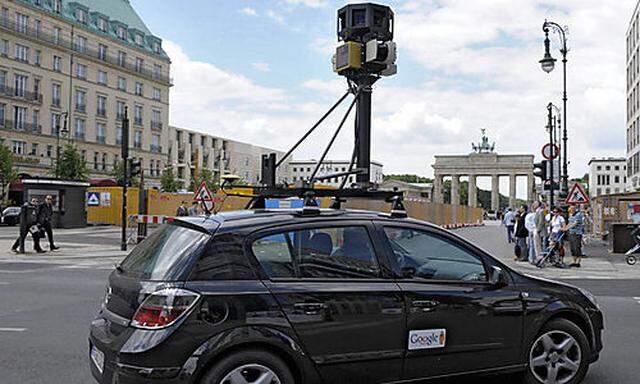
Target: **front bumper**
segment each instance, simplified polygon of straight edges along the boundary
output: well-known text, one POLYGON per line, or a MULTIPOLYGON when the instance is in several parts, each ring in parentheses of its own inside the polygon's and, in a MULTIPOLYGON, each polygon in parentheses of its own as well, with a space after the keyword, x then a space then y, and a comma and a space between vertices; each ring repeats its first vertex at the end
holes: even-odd
POLYGON ((593 333, 590 358, 589 363, 596 362, 599 358, 600 353, 603 349, 602 334, 604 327, 604 319, 603 314, 600 309, 596 309, 588 312, 589 316, 593 329, 593 333))

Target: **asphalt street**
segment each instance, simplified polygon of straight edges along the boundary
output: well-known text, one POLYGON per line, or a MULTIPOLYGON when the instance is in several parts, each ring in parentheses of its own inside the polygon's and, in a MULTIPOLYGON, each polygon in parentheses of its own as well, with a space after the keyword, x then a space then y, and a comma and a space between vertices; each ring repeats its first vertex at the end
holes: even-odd
MULTIPOLYGON (((29 260, 12 258, 0 253, 0 383, 92 383, 89 368, 87 336, 89 323, 99 308, 107 276, 118 256, 96 256, 91 254, 67 256, 62 252, 58 254, 47 253, 43 256, 30 255, 29 260)), ((640 279, 628 279, 617 276, 580 279, 580 272, 589 277, 592 272, 574 271, 567 282, 590 290, 595 294, 605 314, 604 348, 600 360, 592 366, 584 384, 599 384, 636 383, 640 357, 639 351, 640 340, 640 279)), ((506 260, 510 258, 509 245, 505 245, 500 227, 490 225, 485 227, 461 229, 456 232, 506 260)), ((89 231, 66 235, 69 243, 80 243, 89 239, 99 238, 97 250, 106 246, 107 239, 111 239, 110 248, 117 248, 118 233, 108 230, 99 235, 89 231)), ((517 376, 499 376, 490 378, 474 378, 440 381, 436 383, 479 383, 483 384, 518 383, 517 376)), ((594 264, 606 262, 598 259, 607 255, 585 259, 585 268, 590 260, 594 264)), ((0 228, 0 237, 11 237, 6 228, 0 228)), ((621 264, 613 263, 615 268, 632 268, 621 264)), ((545 270, 539 273, 553 273, 545 270)))

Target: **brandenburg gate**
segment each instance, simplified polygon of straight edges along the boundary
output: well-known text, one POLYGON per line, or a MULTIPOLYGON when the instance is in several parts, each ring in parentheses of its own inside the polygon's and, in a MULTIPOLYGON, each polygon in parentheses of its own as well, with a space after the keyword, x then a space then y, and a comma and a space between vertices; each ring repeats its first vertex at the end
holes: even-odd
POLYGON ((534 199, 535 184, 533 172, 534 155, 500 155, 494 152, 495 144, 489 145, 483 129, 482 141, 479 145, 472 144, 474 152, 467 155, 435 155, 435 162, 432 166, 434 170, 433 198, 435 203, 443 203, 443 177, 451 176, 451 204, 460 205, 460 177, 467 176, 469 185, 468 198, 468 206, 477 207, 477 189, 476 185, 477 177, 487 176, 491 177, 491 210, 495 211, 499 210, 499 177, 504 176, 509 177, 509 206, 514 207, 516 203, 516 176, 527 176, 527 200, 530 204, 534 199))

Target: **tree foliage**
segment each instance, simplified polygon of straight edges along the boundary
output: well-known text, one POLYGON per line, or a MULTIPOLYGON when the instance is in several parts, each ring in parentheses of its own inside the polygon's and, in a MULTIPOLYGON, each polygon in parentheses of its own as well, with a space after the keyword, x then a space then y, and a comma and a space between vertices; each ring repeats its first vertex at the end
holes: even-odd
POLYGON ((6 193, 8 192, 8 187, 10 183, 17 180, 17 173, 13 166, 13 159, 12 154, 8 147, 3 145, 3 140, 0 140, 0 206, 4 204, 1 203, 4 201, 6 193))
POLYGON ((215 182, 213 172, 210 170, 205 168, 201 168, 199 173, 196 178, 192 173, 189 189, 190 190, 195 192, 203 181, 206 183, 207 187, 212 194, 215 194, 219 189, 218 183, 215 182))
MULTIPOLYGON (((124 161, 120 160, 115 164, 113 169, 109 175, 114 178, 116 182, 119 186, 123 186, 125 178, 124 169, 124 161)), ((140 185, 140 180, 138 176, 129 179, 129 186, 133 186, 136 187, 140 185)))
POLYGON ((161 187, 163 191, 168 192, 176 192, 182 188, 182 184, 176 177, 172 166, 168 164, 163 170, 161 177, 161 187))
POLYGON ((422 177, 415 174, 391 174, 387 175, 384 175, 384 181, 391 180, 396 180, 409 183, 428 183, 432 182, 432 179, 426 177, 422 177))
POLYGON ((71 144, 66 144, 64 147, 56 164, 54 174, 61 179, 66 180, 77 180, 86 181, 88 178, 88 171, 86 166, 86 162, 81 156, 79 152, 75 146, 71 144))

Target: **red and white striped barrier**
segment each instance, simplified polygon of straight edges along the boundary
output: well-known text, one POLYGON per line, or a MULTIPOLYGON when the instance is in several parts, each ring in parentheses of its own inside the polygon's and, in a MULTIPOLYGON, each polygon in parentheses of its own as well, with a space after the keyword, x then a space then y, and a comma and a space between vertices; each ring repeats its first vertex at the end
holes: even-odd
POLYGON ((145 215, 140 214, 136 215, 130 215, 130 219, 137 221, 138 223, 153 224, 159 224, 172 222, 174 219, 173 217, 164 215, 145 215))
POLYGON ((441 225, 442 228, 447 229, 456 229, 470 227, 476 227, 485 226, 484 222, 477 222, 475 223, 463 223, 447 224, 441 225))

